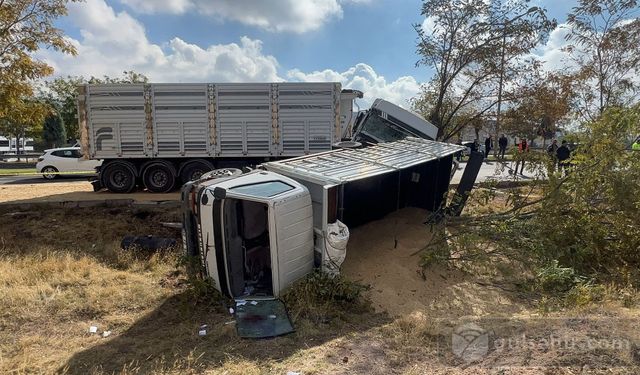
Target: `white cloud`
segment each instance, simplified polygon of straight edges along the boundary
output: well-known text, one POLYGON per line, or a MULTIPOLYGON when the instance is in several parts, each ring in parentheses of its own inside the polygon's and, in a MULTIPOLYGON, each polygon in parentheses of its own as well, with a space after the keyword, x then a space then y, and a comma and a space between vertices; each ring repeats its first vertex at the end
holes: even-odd
POLYGON ((190 12, 195 12, 223 20, 230 20, 272 31, 281 32, 291 32, 302 33, 317 29, 332 19, 338 19, 342 17, 343 11, 342 5, 348 3, 357 4, 368 3, 370 0, 246 0, 242 1, 232 0, 119 0, 136 12, 149 13, 159 13, 182 14, 190 12))
POLYGON ((574 62, 569 59, 569 54, 561 50, 570 44, 566 39, 566 38, 570 30, 567 24, 559 24, 549 35, 549 37, 545 45, 538 49, 533 55, 543 61, 544 68, 549 71, 568 69, 574 68, 575 66, 574 62))
POLYGON ((281 80, 277 73, 278 64, 275 57, 263 54, 261 41, 242 37, 239 44, 234 43, 211 45, 205 49, 176 37, 162 46, 150 42, 147 37, 143 25, 125 12, 117 13, 102 0, 88 0, 84 3, 74 3, 69 5, 69 17, 80 28, 81 40, 71 40, 78 50, 78 56, 74 57, 51 51, 42 51, 39 57, 46 59, 54 68, 57 74, 69 74, 89 76, 118 76, 125 70, 134 70, 144 74, 154 81, 188 82, 197 81, 276 81, 281 80))
MULTIPOLYGON (((239 43, 216 44, 203 48, 176 37, 161 45, 151 43, 148 39, 142 24, 126 12, 117 13, 102 0, 88 0, 84 3, 74 3, 69 5, 69 17, 80 30, 81 40, 69 40, 77 47, 78 55, 74 57, 47 50, 39 52, 38 57, 44 59, 55 68, 55 75, 120 76, 123 71, 130 70, 145 74, 153 82, 268 82, 285 80, 278 73, 279 64, 275 57, 263 53, 261 41, 242 36, 239 43)), ((361 63, 342 72, 327 69, 308 73, 294 68, 286 73, 286 79, 293 81, 320 81, 341 82, 344 87, 363 91, 365 96, 362 104, 367 106, 376 98, 380 97, 405 107, 409 107, 408 100, 419 92, 421 86, 413 77, 407 76, 389 82, 367 64, 361 63)))
POLYGON ((349 88, 363 91, 364 95, 363 99, 365 106, 369 105, 377 98, 382 98, 408 109, 410 99, 418 94, 420 90, 420 85, 412 76, 403 76, 391 82, 387 81, 384 76, 378 75, 371 66, 363 63, 359 63, 343 72, 338 72, 328 69, 321 71, 316 71, 309 73, 305 73, 297 69, 291 70, 287 73, 287 79, 294 81, 322 81, 341 82, 344 88, 349 88))

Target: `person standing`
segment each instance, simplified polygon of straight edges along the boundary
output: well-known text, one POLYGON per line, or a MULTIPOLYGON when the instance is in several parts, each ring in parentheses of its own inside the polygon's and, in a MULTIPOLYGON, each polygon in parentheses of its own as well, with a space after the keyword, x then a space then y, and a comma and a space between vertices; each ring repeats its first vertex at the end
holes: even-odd
POLYGON ((508 139, 506 138, 505 134, 502 134, 498 141, 499 147, 499 156, 502 160, 503 159, 505 158, 505 154, 508 143, 508 139))
POLYGON ((517 175, 519 166, 521 163, 521 169, 520 174, 523 174, 525 165, 525 154, 529 152, 529 146, 527 142, 526 138, 522 138, 519 144, 518 145, 518 153, 516 156, 516 163, 515 172, 517 175))
POLYGON ((564 174, 566 170, 569 165, 568 161, 570 157, 571 151, 569 148, 566 140, 563 140, 561 145, 557 150, 556 154, 560 171, 564 174))
POLYGON ((552 143, 547 147, 547 151, 548 155, 552 162, 552 168, 555 170, 557 162, 557 152, 558 148, 557 141, 556 139, 553 139, 552 143))
POLYGON ((487 137, 485 140, 485 158, 489 158, 488 157, 493 145, 491 136, 487 136, 487 137))

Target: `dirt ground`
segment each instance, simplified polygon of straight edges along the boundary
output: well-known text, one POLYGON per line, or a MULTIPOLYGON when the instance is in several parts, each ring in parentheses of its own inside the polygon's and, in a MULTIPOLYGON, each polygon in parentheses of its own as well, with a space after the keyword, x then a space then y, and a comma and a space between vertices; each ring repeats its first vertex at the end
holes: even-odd
POLYGON ((142 191, 129 194, 116 194, 106 191, 94 192, 91 184, 87 181, 78 181, 62 182, 0 185, 0 204, 5 203, 17 203, 56 202, 79 201, 94 201, 118 199, 132 199, 138 201, 156 201, 179 200, 179 192, 175 192, 164 194, 153 194, 142 191))
POLYGON ((319 321, 301 315, 294 318, 296 333, 267 340, 239 340, 223 302, 196 294, 186 283, 179 249, 153 254, 120 250, 122 235, 152 235, 179 238, 180 232, 158 223, 179 220, 179 210, 172 208, 93 207, 33 209, 18 213, 0 208, 0 373, 23 374, 286 374, 292 372, 306 374, 635 374, 640 373, 640 308, 607 304, 540 316, 533 300, 502 284, 498 287, 484 276, 440 266, 421 269, 417 252, 431 236, 430 227, 422 224, 426 211, 406 209, 384 219, 352 230, 343 272, 347 278, 372 286, 365 296, 371 303, 337 304, 319 321), (201 324, 207 324, 207 336, 198 336, 201 324), (89 333, 90 326, 97 326, 97 333, 89 333))

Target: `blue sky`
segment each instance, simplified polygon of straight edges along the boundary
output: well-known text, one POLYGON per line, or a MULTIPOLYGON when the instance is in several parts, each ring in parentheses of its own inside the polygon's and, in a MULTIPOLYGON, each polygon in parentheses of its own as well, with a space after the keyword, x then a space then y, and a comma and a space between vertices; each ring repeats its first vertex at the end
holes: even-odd
MULTIPOLYGON (((418 58, 415 52, 416 36, 412 25, 425 21, 420 14, 421 2, 412 0, 184 0, 86 0, 86 3, 70 4, 69 15, 57 22, 78 48, 79 56, 73 58, 49 51, 40 54, 54 66, 57 75, 117 75, 124 70, 134 70, 147 75, 154 81, 178 82, 217 81, 325 80, 340 81, 346 86, 364 90, 368 101, 380 95, 403 106, 417 92, 419 85, 431 76, 427 68, 414 66, 418 58)), ((548 9, 548 14, 562 24, 575 1, 536 0, 536 4, 548 9)), ((562 44, 562 32, 557 30, 549 43, 537 52, 543 58, 554 61, 562 44)))

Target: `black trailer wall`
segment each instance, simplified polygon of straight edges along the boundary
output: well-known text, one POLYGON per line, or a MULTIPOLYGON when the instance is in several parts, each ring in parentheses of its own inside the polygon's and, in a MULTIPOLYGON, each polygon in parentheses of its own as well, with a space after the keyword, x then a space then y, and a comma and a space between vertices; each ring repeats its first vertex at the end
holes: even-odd
POLYGON ((400 208, 407 207, 415 207, 434 211, 441 207, 448 188, 453 156, 451 155, 441 159, 435 160, 398 171, 351 182, 341 185, 342 197, 340 201, 339 214, 340 220, 350 227, 355 227, 379 219, 400 208))

